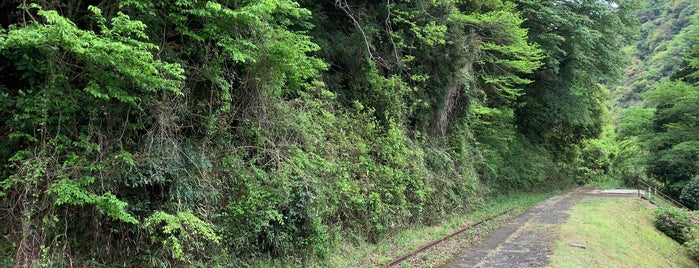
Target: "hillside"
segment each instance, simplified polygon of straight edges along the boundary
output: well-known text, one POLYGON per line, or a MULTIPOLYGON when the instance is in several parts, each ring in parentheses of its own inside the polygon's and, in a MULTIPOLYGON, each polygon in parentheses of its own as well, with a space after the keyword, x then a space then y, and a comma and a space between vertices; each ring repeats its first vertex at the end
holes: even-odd
MULTIPOLYGON (((412 227, 434 224, 475 209, 493 196, 553 190, 590 182, 653 176, 669 185, 686 181, 691 165, 645 163, 649 168, 635 169, 645 152, 655 152, 656 159, 673 161, 696 152, 691 126, 692 115, 682 117, 692 104, 670 107, 677 100, 661 94, 647 102, 672 116, 655 120, 657 133, 690 138, 653 143, 632 141, 628 151, 619 144, 607 102, 612 88, 621 83, 629 56, 621 52, 637 34, 636 1, 428 0, 395 1, 233 0, 135 0, 101 1, 10 0, 0 3, 0 224, 0 264, 22 266, 242 266, 261 260, 302 263, 325 259, 344 236, 356 243, 372 243, 412 227), (681 144, 670 151, 659 145, 681 144), (684 173, 666 176, 673 169, 684 173)), ((690 5, 678 0, 669 14, 681 13, 677 27, 685 27, 690 5)), ((692 83, 695 56, 685 56, 686 73, 674 79, 692 83)), ((647 21, 660 22, 665 7, 657 3, 647 21)), ((629 129, 647 129, 647 120, 629 129)), ((681 92, 695 93, 693 83, 681 92)), ((640 53, 656 47, 647 44, 640 53)))
POLYGON ((686 185, 698 181, 699 164, 697 156, 699 152, 699 83, 699 41, 699 5, 694 1, 647 1, 647 9, 636 13, 641 23, 640 39, 632 46, 626 48, 632 59, 622 83, 612 94, 617 148, 615 164, 618 168, 620 178, 630 185, 638 179, 649 180, 671 196, 693 209, 699 209, 697 195, 689 194, 694 190, 686 185))
POLYGON ((569 220, 561 226, 561 236, 551 258, 551 267, 696 267, 696 263, 689 257, 684 247, 655 228, 653 224, 655 207, 646 201, 636 198, 619 198, 615 199, 600 199, 584 200, 571 209, 569 220), (585 245, 585 249, 569 246, 570 242, 585 245))

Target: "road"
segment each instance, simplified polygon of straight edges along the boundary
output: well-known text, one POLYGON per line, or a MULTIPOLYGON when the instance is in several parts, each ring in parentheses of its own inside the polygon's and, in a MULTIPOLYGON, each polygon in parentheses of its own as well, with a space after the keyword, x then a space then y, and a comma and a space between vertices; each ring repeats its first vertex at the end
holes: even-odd
POLYGON ((603 191, 580 188, 552 197, 529 209, 503 227, 493 231, 479 242, 472 245, 445 267, 544 267, 548 265, 548 257, 551 253, 558 237, 557 231, 561 224, 565 223, 569 216, 567 211, 583 199, 626 196, 632 197, 636 195, 635 191, 624 190, 612 191, 603 191))

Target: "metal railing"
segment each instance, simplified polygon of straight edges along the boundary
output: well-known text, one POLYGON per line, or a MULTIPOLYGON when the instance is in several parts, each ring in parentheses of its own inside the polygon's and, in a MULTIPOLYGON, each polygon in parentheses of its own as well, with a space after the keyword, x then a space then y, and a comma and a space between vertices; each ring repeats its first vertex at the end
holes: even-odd
POLYGON ((653 203, 653 196, 657 197, 674 206, 682 209, 691 210, 686 207, 679 202, 668 196, 661 191, 657 190, 657 186, 652 185, 649 183, 638 178, 636 188, 638 191, 638 196, 646 199, 653 203), (641 191, 645 191, 642 195, 641 191))

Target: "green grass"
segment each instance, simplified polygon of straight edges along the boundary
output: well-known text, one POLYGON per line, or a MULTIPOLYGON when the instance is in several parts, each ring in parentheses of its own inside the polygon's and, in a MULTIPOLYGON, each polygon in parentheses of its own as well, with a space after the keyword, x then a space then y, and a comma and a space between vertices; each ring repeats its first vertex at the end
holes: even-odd
POLYGON ((604 190, 611 189, 627 189, 630 187, 625 185, 624 184, 620 179, 606 178, 600 178, 592 182, 588 183, 585 187, 587 188, 591 188, 604 190))
MULTIPOLYGON (((340 241, 336 248, 332 249, 327 259, 312 266, 323 267, 378 267, 390 261, 445 235, 453 232, 466 223, 472 223, 492 215, 512 209, 513 213, 508 213, 509 217, 499 218, 499 222, 504 222, 508 219, 514 217, 530 207, 556 194, 554 193, 521 194, 491 198, 489 202, 475 208, 473 212, 463 215, 457 215, 444 221, 442 225, 417 227, 401 231, 374 244, 368 243, 354 244, 347 241, 340 241)), ((445 256, 447 261, 449 256, 445 256)))
POLYGON ((655 208, 647 202, 639 199, 621 198, 604 198, 602 199, 584 200, 577 204, 570 212, 570 219, 560 228, 561 236, 551 257, 551 267, 697 267, 696 263, 688 256, 686 250, 678 243, 655 229, 653 225, 653 212, 655 208), (570 243, 583 244, 587 249, 582 249, 569 246, 570 243))
POLYGON ((661 207, 672 207, 676 205, 671 202, 671 201, 656 194, 652 194, 650 199, 658 206, 661 207))

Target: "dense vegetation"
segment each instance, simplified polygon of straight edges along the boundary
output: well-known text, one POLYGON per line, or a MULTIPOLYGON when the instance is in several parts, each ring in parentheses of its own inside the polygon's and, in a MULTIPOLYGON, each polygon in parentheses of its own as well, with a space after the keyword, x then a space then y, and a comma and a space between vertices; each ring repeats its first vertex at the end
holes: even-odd
MULTIPOLYGON (((685 58, 682 71, 648 92, 646 106, 624 111, 618 140, 606 104, 612 87, 618 100, 639 100, 635 94, 651 89, 631 87, 628 79, 619 90, 614 87, 622 76, 626 55, 620 52, 638 29, 634 1, 430 0, 395 1, 227 0, 14 1, 0 3, 0 156, 0 254, 3 265, 75 265, 164 266, 244 263, 259 258, 285 259, 294 262, 321 259, 338 240, 373 241, 408 226, 436 223, 448 216, 472 209, 491 194, 556 188, 612 176, 643 177, 647 175, 667 183, 686 181, 697 172, 696 75, 698 47, 685 58), (678 168, 673 158, 695 165, 678 168)), ((651 2, 640 30, 649 37, 666 5, 682 10, 676 31, 687 26, 694 3, 680 0, 667 4, 651 2)), ((648 68, 627 76, 658 80, 672 73, 641 62, 666 39, 643 38, 647 44, 638 45, 631 64, 648 68)), ((663 68, 680 65, 662 61, 663 68)), ((686 40, 697 40, 688 30, 686 40)))
POLYGON ((681 209, 671 205, 667 205, 656 209, 654 223, 655 228, 685 247, 691 258, 695 261, 699 261, 699 226, 697 225, 699 222, 694 212, 681 209))
POLYGON ((694 1, 649 1, 647 10, 637 13, 641 23, 641 38, 637 44, 627 49, 633 60, 627 71, 625 82, 614 93, 618 106, 618 143, 620 151, 618 161, 624 168, 620 169, 620 176, 631 185, 636 179, 646 179, 657 184, 673 197, 693 209, 699 209, 699 131, 699 15, 697 11, 699 4, 694 1))
MULTIPOLYGON (((616 162, 620 177, 629 185, 641 178, 657 185, 691 210, 699 210, 699 12, 699 2, 679 0, 675 1, 649 1, 645 10, 637 14, 641 23, 641 37, 637 45, 626 48, 632 59, 625 81, 614 93, 617 108, 617 147, 619 151, 616 162)), ((672 207, 666 207, 657 210, 654 223, 656 228, 686 247, 692 258, 699 261, 699 235, 696 218, 692 212, 672 207)))

